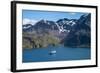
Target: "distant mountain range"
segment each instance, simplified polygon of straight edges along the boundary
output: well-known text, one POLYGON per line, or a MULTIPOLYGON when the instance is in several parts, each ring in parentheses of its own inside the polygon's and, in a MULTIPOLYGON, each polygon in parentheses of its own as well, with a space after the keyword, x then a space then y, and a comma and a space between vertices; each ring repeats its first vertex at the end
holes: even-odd
POLYGON ((42 20, 38 21, 35 25, 29 24, 27 24, 23 25, 23 31, 29 32, 33 32, 31 31, 41 29, 43 30, 44 29, 57 30, 60 32, 58 33, 65 32, 68 30, 71 30, 73 26, 77 24, 77 20, 75 19, 71 19, 63 18, 65 19, 60 19, 56 22, 47 20, 42 20))
POLYGON ((91 24, 91 14, 85 14, 83 15, 78 19, 70 19, 66 18, 60 19, 57 21, 56 22, 47 20, 41 20, 34 24, 35 25, 30 24, 26 24, 22 26, 23 30, 23 32, 27 32, 36 34, 37 35, 48 33, 60 39, 61 41, 59 42, 65 46, 80 47, 90 47, 91 35, 90 30, 91 32, 91 26, 90 28, 91 24))

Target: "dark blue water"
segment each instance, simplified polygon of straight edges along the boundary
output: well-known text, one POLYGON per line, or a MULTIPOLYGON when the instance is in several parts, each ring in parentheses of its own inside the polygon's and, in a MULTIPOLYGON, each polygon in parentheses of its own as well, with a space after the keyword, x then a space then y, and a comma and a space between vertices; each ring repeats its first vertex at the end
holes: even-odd
POLYGON ((89 48, 73 48, 59 47, 49 47, 47 48, 34 49, 28 50, 30 49, 24 49, 23 51, 23 55, 22 59, 23 57, 23 62, 28 62, 26 63, 31 62, 40 62, 55 61, 63 61, 67 60, 65 61, 70 60, 86 60, 91 58, 91 49, 89 48), (51 50, 56 50, 56 54, 50 55, 51 50))

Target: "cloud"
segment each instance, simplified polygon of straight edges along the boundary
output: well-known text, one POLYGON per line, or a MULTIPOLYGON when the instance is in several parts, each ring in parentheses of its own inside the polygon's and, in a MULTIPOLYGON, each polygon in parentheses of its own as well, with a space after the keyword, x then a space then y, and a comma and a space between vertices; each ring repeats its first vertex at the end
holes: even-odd
POLYGON ((23 21, 23 25, 28 24, 36 25, 35 24, 37 21, 38 23, 38 20, 28 19, 29 18, 24 18, 23 21))

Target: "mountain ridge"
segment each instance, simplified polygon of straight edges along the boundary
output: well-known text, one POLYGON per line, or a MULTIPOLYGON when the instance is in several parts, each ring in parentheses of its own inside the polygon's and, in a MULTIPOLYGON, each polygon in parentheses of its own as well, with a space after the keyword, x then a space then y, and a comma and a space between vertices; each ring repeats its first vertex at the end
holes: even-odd
MULTIPOLYGON (((31 39, 32 41, 33 35, 37 37, 34 38, 38 37, 44 39, 43 37, 45 37, 52 40, 53 42, 52 38, 53 39, 56 41, 60 41, 56 43, 53 44, 64 44, 62 45, 69 47, 67 46, 72 47, 90 47, 91 43, 90 45, 91 39, 91 26, 90 28, 91 24, 91 14, 86 14, 85 16, 85 14, 79 17, 81 18, 78 19, 70 19, 66 18, 60 19, 56 21, 42 20, 39 21, 33 25, 31 24, 27 24, 22 26, 23 30, 23 33, 28 33, 27 37, 31 39)), ((26 38, 24 34, 23 37, 25 37, 24 39, 26 38)), ((46 42, 47 42, 47 40, 43 40, 46 42)), ((50 41, 49 39, 49 43, 50 45, 50 41)))

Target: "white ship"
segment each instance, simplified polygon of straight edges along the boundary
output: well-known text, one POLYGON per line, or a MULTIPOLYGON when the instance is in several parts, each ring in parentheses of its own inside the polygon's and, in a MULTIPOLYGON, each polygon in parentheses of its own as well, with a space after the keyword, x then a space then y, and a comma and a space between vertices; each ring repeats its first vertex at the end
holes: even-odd
POLYGON ((56 50, 52 50, 51 52, 50 50, 50 55, 56 54, 56 50))

